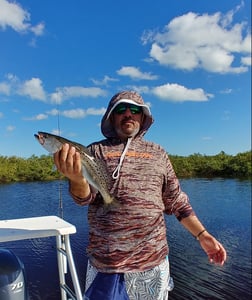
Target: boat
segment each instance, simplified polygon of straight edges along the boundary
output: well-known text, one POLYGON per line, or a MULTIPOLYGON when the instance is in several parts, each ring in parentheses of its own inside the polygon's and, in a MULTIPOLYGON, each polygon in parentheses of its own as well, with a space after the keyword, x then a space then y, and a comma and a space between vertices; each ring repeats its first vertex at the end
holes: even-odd
MULTIPOLYGON (((57 256, 57 261, 59 276, 59 283, 61 295, 61 300, 83 300, 82 295, 71 248, 70 239, 70 235, 76 233, 76 227, 57 216, 41 216, 43 217, 22 218, 18 219, 2 220, 0 222, 0 245, 5 242, 16 241, 28 239, 45 238, 55 236, 56 240, 57 256), (70 275, 72 282, 73 288, 72 290, 66 282, 66 276, 69 267, 70 275)), ((24 266, 22 262, 12 251, 5 248, 0 248, 0 300, 29 300, 24 266)))

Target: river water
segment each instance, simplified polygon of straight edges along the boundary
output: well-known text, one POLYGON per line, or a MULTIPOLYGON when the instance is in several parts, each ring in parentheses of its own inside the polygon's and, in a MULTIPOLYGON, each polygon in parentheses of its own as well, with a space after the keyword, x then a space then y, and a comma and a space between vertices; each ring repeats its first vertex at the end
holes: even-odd
MULTIPOLYGON (((174 216, 167 216, 167 236, 170 247, 170 256, 171 272, 175 285, 174 289, 169 295, 169 300, 209 299, 251 300, 251 181, 241 181, 233 179, 185 179, 180 181, 183 190, 190 196, 190 200, 198 216, 211 233, 224 244, 228 254, 227 263, 222 267, 209 264, 206 256, 196 240, 181 226, 174 216)), ((78 233, 71 235, 71 243, 77 270, 82 290, 84 285, 86 261, 85 250, 87 243, 88 228, 87 223, 87 207, 80 207, 74 204, 67 191, 67 182, 55 181, 51 182, 18 183, 6 185, 0 185, 0 220, 48 215, 56 215, 75 225, 78 233), (63 210, 59 203, 62 198, 63 210)), ((11 249, 23 261, 26 270, 30 300, 60 300, 60 295, 58 283, 55 237, 39 239, 2 243, 0 247, 11 249)))

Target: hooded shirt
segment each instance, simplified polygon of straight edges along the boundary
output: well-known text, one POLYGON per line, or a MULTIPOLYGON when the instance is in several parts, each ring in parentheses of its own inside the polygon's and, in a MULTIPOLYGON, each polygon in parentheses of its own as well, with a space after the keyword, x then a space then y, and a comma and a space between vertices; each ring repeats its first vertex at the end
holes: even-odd
POLYGON ((153 123, 153 119, 149 108, 138 93, 125 91, 117 94, 110 101, 101 123, 101 130, 106 139, 92 144, 88 147, 94 156, 104 162, 109 180, 109 191, 116 199, 116 205, 105 206, 99 193, 83 202, 75 201, 81 205, 89 204, 88 214, 89 228, 89 241, 87 252, 90 263, 101 272, 114 273, 134 272, 148 270, 160 264, 168 254, 169 250, 167 240, 166 224, 164 214, 174 214, 178 220, 194 214, 187 195, 181 190, 180 185, 166 151, 160 145, 147 141, 142 137, 153 123), (123 102, 141 106, 144 116, 143 122, 138 133, 133 137, 129 138, 126 143, 120 140, 110 120, 110 116, 116 106, 123 102))

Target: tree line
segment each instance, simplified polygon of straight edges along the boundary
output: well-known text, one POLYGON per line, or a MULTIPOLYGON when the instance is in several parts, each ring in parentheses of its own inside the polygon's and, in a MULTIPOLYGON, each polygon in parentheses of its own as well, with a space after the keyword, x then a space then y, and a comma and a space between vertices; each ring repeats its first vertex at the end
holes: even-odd
MULTIPOLYGON (((190 178, 194 177, 205 178, 212 178, 216 177, 231 178, 251 179, 252 177, 251 156, 252 152, 250 151, 239 153, 235 156, 229 155, 222 151, 218 155, 210 156, 199 154, 194 154, 187 156, 169 155, 175 171, 179 178, 190 178)), ((62 178, 58 171, 55 169, 52 156, 47 155, 37 156, 33 155, 28 158, 22 158, 14 156, 6 157, 8 156, 0 156, 0 183, 22 182, 33 181, 41 181, 56 180, 62 178)))
POLYGON ((239 153, 235 156, 229 155, 222 151, 218 155, 210 156, 198 154, 194 154, 186 157, 180 156, 169 156, 172 162, 175 170, 179 178, 199 177, 212 178, 216 177, 231 178, 237 178, 252 179, 252 164, 251 166, 252 151, 242 152, 244 153, 239 153))

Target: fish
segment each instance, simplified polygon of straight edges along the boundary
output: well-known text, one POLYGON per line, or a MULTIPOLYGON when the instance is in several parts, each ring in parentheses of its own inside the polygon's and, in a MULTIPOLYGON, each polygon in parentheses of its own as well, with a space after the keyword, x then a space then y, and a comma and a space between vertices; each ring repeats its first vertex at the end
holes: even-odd
POLYGON ((105 166, 101 160, 97 159, 93 156, 88 148, 83 145, 73 141, 71 141, 63 137, 45 132, 40 131, 36 134, 33 134, 38 141, 49 153, 53 154, 62 149, 63 144, 67 143, 71 146, 75 147, 76 151, 80 152, 82 171, 82 173, 90 185, 100 192, 101 195, 105 204, 111 204, 116 202, 115 198, 109 193, 108 186, 109 186, 108 173, 105 166))

